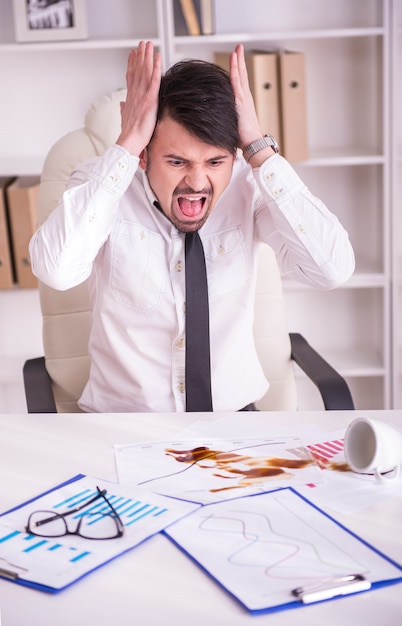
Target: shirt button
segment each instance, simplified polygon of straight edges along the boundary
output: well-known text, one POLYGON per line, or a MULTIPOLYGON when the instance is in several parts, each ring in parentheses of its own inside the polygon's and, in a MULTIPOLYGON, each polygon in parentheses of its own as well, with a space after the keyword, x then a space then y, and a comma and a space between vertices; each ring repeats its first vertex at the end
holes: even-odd
POLYGON ((111 181, 115 184, 117 184, 120 180, 121 179, 117 176, 115 175, 111 175, 113 176, 110 176, 111 181))
POLYGON ((175 268, 177 272, 181 272, 183 268, 183 266, 182 261, 178 261, 175 266, 175 268))
POLYGON ((118 164, 121 170, 125 170, 127 166, 126 165, 124 162, 119 162, 118 164))
POLYGON ((282 190, 277 188, 276 188, 272 190, 272 195, 273 193, 274 197, 279 197, 281 193, 282 190))
POLYGON ((146 236, 144 231, 141 231, 140 235, 140 239, 143 240, 144 240, 146 236))
POLYGON ((176 347, 183 348, 185 344, 185 342, 184 338, 182 338, 178 340, 176 345, 178 346, 176 347))
POLYGON ((178 385, 178 389, 180 393, 184 393, 185 391, 185 384, 186 383, 182 382, 178 385))
POLYGON ((96 221, 97 216, 94 212, 94 214, 91 214, 89 217, 89 221, 92 222, 96 221))
POLYGON ((297 229, 299 233, 304 234, 306 233, 305 228, 300 224, 299 223, 297 229))
POLYGON ((225 254, 225 250, 223 246, 221 244, 218 249, 218 254, 221 255, 225 254))
POLYGON ((264 180, 266 181, 270 181, 272 179, 273 175, 274 174, 269 173, 265 173, 267 174, 264 174, 264 180))

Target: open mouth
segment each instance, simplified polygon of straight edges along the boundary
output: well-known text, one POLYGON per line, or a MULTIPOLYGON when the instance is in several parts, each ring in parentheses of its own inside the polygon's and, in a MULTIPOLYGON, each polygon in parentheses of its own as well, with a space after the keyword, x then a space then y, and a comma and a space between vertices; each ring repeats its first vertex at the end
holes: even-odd
POLYGON ((196 195, 198 196, 179 196, 177 199, 180 210, 186 217, 192 218, 196 218, 202 214, 206 200, 206 196, 196 195))

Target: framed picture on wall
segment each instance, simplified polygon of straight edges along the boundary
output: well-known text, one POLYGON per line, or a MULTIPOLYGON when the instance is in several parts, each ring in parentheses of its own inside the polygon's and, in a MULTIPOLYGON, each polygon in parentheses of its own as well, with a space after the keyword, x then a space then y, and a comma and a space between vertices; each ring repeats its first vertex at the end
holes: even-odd
POLYGON ((87 25, 85 0, 13 0, 15 35, 17 42, 34 42, 83 39, 87 38, 87 25))

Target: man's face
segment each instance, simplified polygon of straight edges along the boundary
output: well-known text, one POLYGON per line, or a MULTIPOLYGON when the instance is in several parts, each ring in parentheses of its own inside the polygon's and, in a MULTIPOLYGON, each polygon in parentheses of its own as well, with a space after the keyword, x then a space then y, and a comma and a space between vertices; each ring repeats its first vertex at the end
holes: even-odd
POLYGON ((223 148, 211 146, 195 138, 181 125, 167 116, 158 123, 152 141, 140 158, 140 165, 147 173, 149 183, 165 214, 179 231, 186 232, 196 231, 204 224, 220 196, 230 181, 235 156, 223 148))

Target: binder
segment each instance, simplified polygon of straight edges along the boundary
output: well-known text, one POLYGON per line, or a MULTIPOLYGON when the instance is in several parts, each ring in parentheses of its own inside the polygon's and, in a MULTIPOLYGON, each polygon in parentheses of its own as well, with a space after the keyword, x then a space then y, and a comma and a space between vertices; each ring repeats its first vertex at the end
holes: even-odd
MULTIPOLYGON (((257 114, 263 133, 273 135, 277 140, 281 148, 280 114, 279 107, 279 89, 278 80, 277 57, 276 52, 255 51, 245 52, 245 57, 250 87, 253 97, 257 114)), ((215 62, 226 70, 229 70, 230 53, 215 53, 215 62)))
POLYGON ((277 62, 277 55, 273 52, 264 52, 252 51, 245 54, 246 63, 249 79, 250 87, 254 100, 257 114, 263 133, 273 135, 277 140, 280 146, 282 142, 280 126, 279 93, 277 62))
POLYGON ((203 35, 208 35, 213 34, 214 30, 214 0, 196 0, 199 8, 201 31, 203 35))
POLYGON ((180 0, 180 4, 186 25, 188 34, 193 36, 197 36, 201 34, 201 30, 200 23, 193 0, 180 0))
POLYGON ((14 282, 12 258, 10 240, 10 235, 7 205, 6 188, 11 184, 14 179, 12 178, 1 177, 0 180, 0 289, 8 289, 13 287, 14 282))
POLYGON ((20 288, 36 288, 38 283, 36 277, 32 274, 28 248, 30 240, 37 228, 37 205, 39 186, 39 178, 19 177, 7 188, 7 195, 11 234, 12 252, 16 275, 16 280, 20 288))
POLYGON ((285 51, 278 54, 279 84, 281 119, 281 132, 280 152, 287 160, 294 162, 306 160, 309 156, 308 145, 307 112, 305 72, 305 61, 304 54, 300 52, 285 51))

